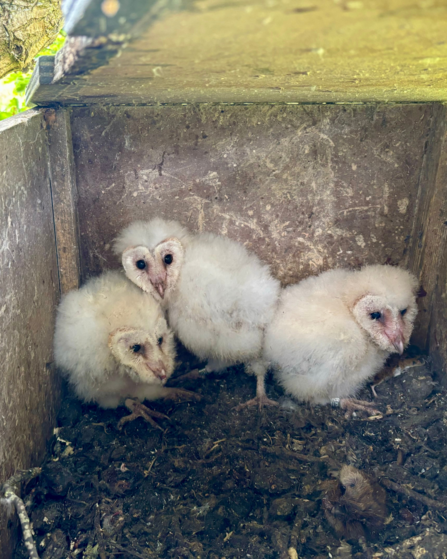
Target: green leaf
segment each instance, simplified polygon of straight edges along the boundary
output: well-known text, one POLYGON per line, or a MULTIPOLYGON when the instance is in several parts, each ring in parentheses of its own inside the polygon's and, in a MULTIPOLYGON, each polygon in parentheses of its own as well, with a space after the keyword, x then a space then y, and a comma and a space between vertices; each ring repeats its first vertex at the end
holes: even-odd
POLYGON ((3 79, 3 83, 7 84, 11 83, 17 79, 18 78, 22 76, 22 73, 20 72, 11 72, 7 77, 3 79))
POLYGON ((31 78, 31 74, 25 74, 27 75, 22 75, 18 77, 15 81, 15 83, 14 94, 17 95, 25 92, 27 84, 28 84, 31 78))
POLYGON ((66 33, 63 31, 61 31, 53 43, 49 46, 43 49, 37 54, 35 58, 46 55, 53 55, 57 53, 63 45, 65 43, 66 33))
POLYGON ((15 97, 11 99, 7 106, 7 110, 15 110, 19 108, 19 100, 15 97))

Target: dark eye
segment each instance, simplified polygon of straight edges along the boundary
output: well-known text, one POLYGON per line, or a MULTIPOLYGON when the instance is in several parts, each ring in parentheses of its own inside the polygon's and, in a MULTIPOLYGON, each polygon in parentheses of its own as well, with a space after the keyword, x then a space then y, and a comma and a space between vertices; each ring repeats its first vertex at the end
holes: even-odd
POLYGON ((136 263, 137 268, 142 270, 145 269, 146 265, 145 261, 143 260, 138 260, 136 263))
POLYGON ((380 312, 374 312, 370 314, 371 319, 376 320, 380 319, 381 317, 382 316, 380 312))
POLYGON ((404 309, 400 311, 401 316, 404 316, 406 314, 407 310, 408 309, 404 309))
POLYGON ((170 265, 173 261, 173 256, 170 254, 166 254, 168 255, 165 255, 163 260, 166 265, 170 265))
POLYGON ((158 345, 161 346, 163 342, 163 337, 159 337, 157 341, 158 345))
POLYGON ((136 344, 130 349, 132 349, 134 353, 138 353, 141 349, 141 345, 137 344, 136 344))

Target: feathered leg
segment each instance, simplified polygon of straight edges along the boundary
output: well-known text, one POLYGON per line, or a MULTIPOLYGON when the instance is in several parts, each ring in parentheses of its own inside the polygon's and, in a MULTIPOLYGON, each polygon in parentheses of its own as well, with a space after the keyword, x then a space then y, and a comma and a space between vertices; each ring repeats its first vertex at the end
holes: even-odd
POLYGON ((257 382, 256 397, 236 407, 237 411, 249 406, 258 405, 260 411, 264 405, 269 405, 278 406, 278 402, 272 400, 267 397, 265 389, 265 377, 267 373, 268 366, 266 362, 261 359, 257 359, 246 364, 245 369, 246 373, 255 375, 257 382))

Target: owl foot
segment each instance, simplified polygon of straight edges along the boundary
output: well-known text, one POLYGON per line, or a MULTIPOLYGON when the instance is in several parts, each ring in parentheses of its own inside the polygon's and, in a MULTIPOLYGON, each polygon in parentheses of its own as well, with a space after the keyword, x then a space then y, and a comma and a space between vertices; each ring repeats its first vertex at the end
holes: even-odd
POLYGON ((136 419, 140 417, 151 424, 154 427, 159 429, 163 431, 163 428, 156 423, 151 417, 155 417, 161 419, 167 419, 169 420, 168 416, 154 410, 149 409, 146 406, 135 400, 130 399, 126 399, 125 405, 131 413, 130 415, 123 417, 118 424, 118 428, 120 431, 123 427, 123 425, 136 419))
POLYGON ((373 402, 359 400, 348 398, 341 399, 335 398, 331 400, 332 406, 337 407, 346 410, 345 418, 350 419, 355 411, 361 411, 366 413, 369 415, 374 415, 381 414, 380 410, 378 410, 373 402))
POLYGON ((235 411, 239 411, 245 408, 257 405, 259 408, 259 410, 262 410, 263 406, 279 406, 278 402, 275 401, 268 398, 266 394, 257 396, 250 400, 235 407, 235 411))

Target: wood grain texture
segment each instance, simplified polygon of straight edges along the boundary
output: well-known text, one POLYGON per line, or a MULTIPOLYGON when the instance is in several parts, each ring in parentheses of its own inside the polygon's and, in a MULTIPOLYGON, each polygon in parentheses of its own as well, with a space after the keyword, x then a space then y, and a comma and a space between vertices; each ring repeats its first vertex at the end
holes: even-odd
POLYGON ((197 105, 193 106, 73 108, 72 127, 79 199, 82 271, 83 278, 121 264, 111 251, 112 240, 121 228, 136 219, 149 219, 155 216, 177 219, 194 231, 210 231, 226 235, 243 243, 271 265, 274 274, 286 285, 333 266, 355 267, 367 263, 393 263, 412 266, 408 249, 418 216, 421 194, 426 186, 420 183, 426 142, 429 138, 436 108, 430 105, 370 106, 339 106, 197 105))
POLYGON ((62 294, 79 287, 80 269, 79 246, 79 230, 77 216, 77 203, 78 199, 75 175, 70 119, 69 111, 62 109, 48 109, 44 114, 47 129, 49 145, 49 157, 54 218, 54 223, 56 239, 60 286, 62 294))
POLYGON ((428 312, 429 319, 428 324, 428 349, 433 361, 435 369, 441 373, 440 378, 444 384, 447 384, 447 378, 445 374, 447 370, 447 186, 447 126, 446 115, 444 111, 444 118, 439 137, 440 155, 437 167, 435 188, 427 214, 424 241, 425 252, 422 264, 422 273, 428 286, 426 290, 430 296, 428 312))
POLYGON ((439 175, 442 168, 443 153, 445 149, 446 117, 446 107, 440 104, 435 106, 430 123, 430 131, 425 144, 421 171, 418 182, 419 186, 418 200, 413 227, 409 244, 409 267, 419 277, 421 285, 427 295, 418 300, 419 312, 417 326, 413 334, 413 340, 419 347, 429 350, 429 330, 432 319, 433 305, 435 304, 439 269, 446 242, 445 234, 447 229, 442 220, 445 212, 446 192, 439 175))
POLYGON ((364 102, 410 102, 447 100, 447 74, 445 70, 447 55, 447 5, 444 0, 416 3, 411 0, 373 0, 351 1, 316 0, 305 3, 301 0, 275 2, 236 0, 198 0, 176 4, 180 11, 175 11, 169 3, 160 7, 157 2, 157 18, 148 18, 138 37, 128 40, 127 34, 122 37, 118 55, 97 69, 86 64, 81 72, 71 72, 68 68, 56 83, 35 92, 33 102, 43 104, 54 102, 65 104, 96 103, 133 104, 216 102, 329 103, 364 102))
MULTIPOLYGON (((53 430, 59 402, 59 380, 51 365, 54 321, 59 292, 48 160, 47 138, 42 114, 33 110, 0 122, 0 322, 1 326, 0 345, 0 361, 2 365, 0 377, 0 481, 6 481, 18 467, 26 469, 40 464, 44 456, 46 443, 53 430)), ((11 557, 11 531, 4 528, 8 525, 4 507, 0 507, 0 558, 7 559, 11 557)))

